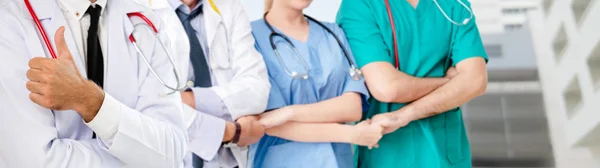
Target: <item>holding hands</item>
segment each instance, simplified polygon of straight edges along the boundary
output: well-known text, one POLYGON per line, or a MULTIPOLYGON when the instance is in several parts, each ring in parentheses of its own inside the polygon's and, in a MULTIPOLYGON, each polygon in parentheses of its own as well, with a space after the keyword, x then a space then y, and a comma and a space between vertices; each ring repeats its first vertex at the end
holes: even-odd
POLYGON ((375 124, 372 123, 372 120, 366 120, 361 122, 354 126, 354 133, 352 134, 351 143, 363 146, 367 146, 370 149, 374 147, 377 148, 378 146, 378 141, 382 138, 383 134, 383 127, 379 125, 375 124))
POLYGON ((402 111, 378 114, 372 117, 373 123, 373 124, 378 125, 384 128, 384 134, 387 134, 395 131, 400 128, 405 126, 413 120, 408 111, 404 111, 400 110, 402 111))
POLYGON ((247 146, 255 143, 259 141, 265 133, 265 128, 259 123, 258 118, 259 117, 253 116, 245 116, 240 118, 236 121, 239 125, 241 130, 241 134, 240 135, 239 140, 237 143, 238 146, 241 147, 247 146))
MULTIPOLYGON (((351 131, 344 132, 340 132, 341 134, 336 136, 344 136, 348 137, 348 143, 357 144, 357 145, 366 146, 370 148, 374 147, 378 147, 378 142, 382 137, 384 133, 384 128, 381 124, 377 124, 369 120, 365 120, 353 126, 345 125, 349 127, 352 127, 351 131)), ((282 125, 288 122, 293 120, 294 116, 293 106, 286 106, 260 115, 260 119, 259 121, 266 129, 282 125)))

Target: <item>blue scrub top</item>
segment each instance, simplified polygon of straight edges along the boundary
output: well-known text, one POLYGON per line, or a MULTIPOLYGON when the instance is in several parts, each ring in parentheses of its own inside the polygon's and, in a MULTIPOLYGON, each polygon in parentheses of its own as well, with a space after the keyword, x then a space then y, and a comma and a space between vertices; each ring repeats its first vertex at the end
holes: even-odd
MULTIPOLYGON (((341 49, 333 36, 316 23, 308 21, 310 30, 308 40, 304 42, 288 37, 296 48, 301 57, 307 64, 309 68, 309 78, 305 80, 295 79, 287 74, 279 63, 270 43, 271 30, 267 27, 263 19, 251 22, 252 29, 256 42, 256 47, 263 55, 268 71, 271 87, 267 110, 275 109, 294 104, 310 104, 336 97, 346 92, 356 92, 362 94, 363 104, 363 109, 368 109, 366 102, 369 96, 364 80, 353 80, 349 74, 349 65, 341 49)), ((294 142, 276 137, 265 135, 258 144, 251 147, 250 154, 251 163, 255 168, 270 167, 337 167, 346 168, 353 167, 353 159, 350 144, 340 143, 310 143, 294 142)), ((277 45, 282 60, 287 69, 301 73, 305 72, 302 63, 290 48, 277 45)), ((354 63, 353 57, 344 33, 338 26, 332 23, 323 23, 337 35, 354 63)), ((283 38, 274 38, 276 43, 280 43, 283 38)), ((273 27, 277 33, 283 33, 273 27)))

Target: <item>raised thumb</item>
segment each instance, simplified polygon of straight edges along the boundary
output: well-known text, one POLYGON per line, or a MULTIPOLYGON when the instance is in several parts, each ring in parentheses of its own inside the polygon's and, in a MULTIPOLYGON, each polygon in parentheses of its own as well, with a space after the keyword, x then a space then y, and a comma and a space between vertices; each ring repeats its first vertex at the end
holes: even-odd
POLYGON ((57 54, 58 59, 67 59, 72 60, 72 58, 68 47, 65 40, 64 35, 65 30, 64 26, 61 26, 56 32, 54 38, 58 56, 57 54))

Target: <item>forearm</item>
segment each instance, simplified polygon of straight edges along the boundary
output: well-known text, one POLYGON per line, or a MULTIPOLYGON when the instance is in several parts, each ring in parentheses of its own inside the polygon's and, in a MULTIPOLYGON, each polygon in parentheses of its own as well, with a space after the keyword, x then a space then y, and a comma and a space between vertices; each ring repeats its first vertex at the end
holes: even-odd
POLYGON ((430 93, 436 89, 447 83, 450 80, 447 78, 421 78, 408 75, 402 72, 401 72, 396 75, 397 76, 392 83, 392 87, 394 87, 394 99, 391 100, 391 102, 400 103, 404 103, 413 101, 418 99, 430 93))
POLYGON ((365 80, 371 94, 378 100, 384 102, 404 103, 416 100, 428 94, 449 81, 449 78, 421 78, 412 76, 400 71, 399 71, 390 64, 386 62, 374 62, 366 65, 361 69, 364 75, 365 80))
POLYGON ((343 95, 316 103, 311 104, 297 105, 288 106, 287 108, 291 108, 293 114, 292 121, 302 122, 319 123, 332 123, 351 122, 360 120, 362 116, 362 104, 360 95, 357 93, 352 92, 348 93, 344 93, 343 95))
POLYGON ((487 83, 487 76, 464 74, 459 74, 446 84, 437 89, 431 93, 399 110, 400 111, 409 111, 414 120, 425 118, 442 113, 462 105, 476 97, 482 95, 485 91, 487 83))
POLYGON ((353 126, 349 125, 340 124, 334 123, 312 123, 290 122, 285 123, 285 124, 267 129, 266 132, 269 135, 278 137, 290 140, 302 142, 330 142, 351 143, 352 138, 351 138, 354 131, 353 126))

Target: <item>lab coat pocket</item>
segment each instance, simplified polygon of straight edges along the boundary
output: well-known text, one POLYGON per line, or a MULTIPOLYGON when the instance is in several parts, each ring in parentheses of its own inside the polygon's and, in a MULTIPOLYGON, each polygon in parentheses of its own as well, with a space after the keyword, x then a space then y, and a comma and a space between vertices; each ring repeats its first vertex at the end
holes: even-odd
POLYGON ((231 56, 232 58, 231 52, 228 51, 228 47, 225 45, 214 45, 218 47, 212 47, 210 53, 211 57, 210 58, 210 65, 215 77, 216 77, 218 83, 229 83, 234 74, 231 65, 231 56))
POLYGON ((211 66, 216 69, 229 69, 231 68, 231 64, 230 59, 231 56, 227 50, 227 47, 213 47, 211 51, 211 66))
POLYGON ((331 143, 311 143, 293 142, 289 142, 284 144, 272 146, 270 146, 262 166, 265 168, 312 168, 316 167, 323 168, 337 168, 338 166, 332 147, 331 143))

